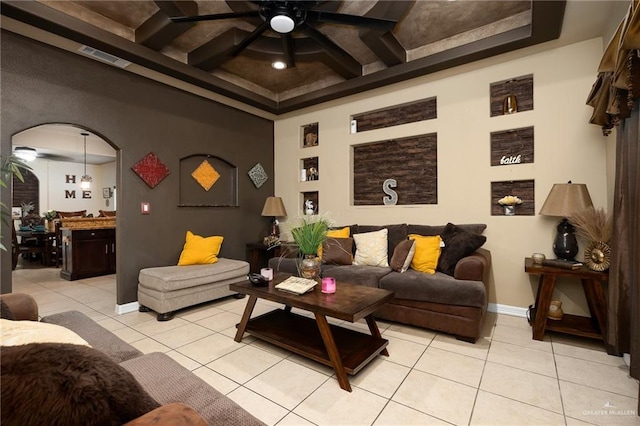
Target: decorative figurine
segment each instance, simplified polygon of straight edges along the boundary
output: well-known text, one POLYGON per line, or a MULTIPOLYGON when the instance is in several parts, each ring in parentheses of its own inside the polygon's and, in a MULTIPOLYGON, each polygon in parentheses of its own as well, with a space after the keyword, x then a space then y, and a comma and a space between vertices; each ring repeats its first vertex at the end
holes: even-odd
POLYGON ((314 209, 313 202, 310 200, 306 200, 305 203, 305 214, 308 215, 313 215, 314 213, 314 209))

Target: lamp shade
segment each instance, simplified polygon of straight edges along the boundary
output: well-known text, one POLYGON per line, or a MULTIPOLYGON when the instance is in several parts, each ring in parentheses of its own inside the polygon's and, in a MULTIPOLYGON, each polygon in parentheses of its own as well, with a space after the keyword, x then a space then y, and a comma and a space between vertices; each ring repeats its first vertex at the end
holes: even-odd
POLYGON ((574 184, 570 182, 566 184, 554 184, 545 201, 540 211, 540 215, 550 216, 567 217, 584 209, 593 206, 591 198, 587 188, 585 184, 574 184))
POLYGON ((264 216, 282 217, 287 215, 286 210, 282 201, 281 197, 270 196, 266 199, 261 215, 264 216))

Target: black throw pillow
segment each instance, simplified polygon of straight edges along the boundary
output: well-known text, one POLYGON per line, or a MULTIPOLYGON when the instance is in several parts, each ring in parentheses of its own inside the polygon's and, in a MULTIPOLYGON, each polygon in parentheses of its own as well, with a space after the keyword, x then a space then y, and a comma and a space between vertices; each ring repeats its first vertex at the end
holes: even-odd
POLYGON ((449 222, 442 232, 441 237, 445 245, 442 249, 438 263, 437 270, 453 277, 456 264, 461 259, 470 255, 483 245, 486 241, 486 237, 482 235, 467 231, 449 222))
POLYGON ((86 346, 52 343, 34 343, 18 346, 4 346, 0 357, 1 405, 0 420, 3 426, 18 425, 63 425, 67 426, 82 425, 121 425, 159 407, 158 403, 148 394, 129 372, 98 350, 86 346))

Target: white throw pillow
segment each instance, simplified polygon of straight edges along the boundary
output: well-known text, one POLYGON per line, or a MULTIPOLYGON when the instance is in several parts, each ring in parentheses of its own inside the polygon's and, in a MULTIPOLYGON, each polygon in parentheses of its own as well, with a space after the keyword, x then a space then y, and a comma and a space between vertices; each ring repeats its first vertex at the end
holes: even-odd
POLYGON ((58 325, 33 321, 16 321, 4 319, 0 319, 0 346, 14 346, 32 343, 63 343, 90 346, 85 340, 72 331, 64 327, 58 325))
POLYGON ((386 228, 378 231, 356 234, 352 235, 356 245, 356 252, 353 263, 355 265, 377 266, 388 267, 388 260, 387 237, 388 231, 386 228))

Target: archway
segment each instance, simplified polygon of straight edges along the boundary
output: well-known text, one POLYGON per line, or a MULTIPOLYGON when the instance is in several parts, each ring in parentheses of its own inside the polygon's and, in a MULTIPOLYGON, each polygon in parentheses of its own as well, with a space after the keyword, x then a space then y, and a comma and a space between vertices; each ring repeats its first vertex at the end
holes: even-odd
MULTIPOLYGON (((98 133, 81 125, 61 123, 48 123, 29 128, 12 135, 12 147, 26 147, 34 149, 37 153, 36 159, 28 164, 32 170, 25 175, 32 175, 38 183, 37 191, 32 188, 29 196, 33 197, 37 194, 37 199, 33 200, 34 208, 33 213, 43 216, 46 211, 66 212, 86 210, 87 215, 97 217, 104 210, 115 212, 119 196, 116 189, 120 187, 118 175, 120 152, 116 145, 98 133), (91 178, 90 188, 80 188, 81 178, 86 175, 91 178)), ((12 189, 20 188, 24 186, 16 184, 12 189)), ((16 197, 11 204, 20 203, 16 197)))

